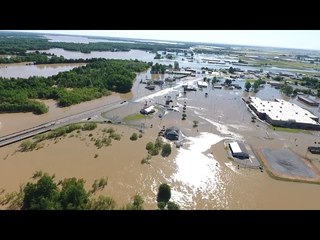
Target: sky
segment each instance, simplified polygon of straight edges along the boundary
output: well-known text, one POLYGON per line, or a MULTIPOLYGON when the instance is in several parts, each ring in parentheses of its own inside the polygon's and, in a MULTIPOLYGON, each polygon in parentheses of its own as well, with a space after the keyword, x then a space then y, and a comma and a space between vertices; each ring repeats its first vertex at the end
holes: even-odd
POLYGON ((52 33, 63 34, 96 36, 119 37, 132 38, 176 41, 201 42, 214 43, 235 44, 240 45, 263 46, 276 47, 295 48, 320 50, 320 30, 28 30, 22 30, 25 32, 52 33))

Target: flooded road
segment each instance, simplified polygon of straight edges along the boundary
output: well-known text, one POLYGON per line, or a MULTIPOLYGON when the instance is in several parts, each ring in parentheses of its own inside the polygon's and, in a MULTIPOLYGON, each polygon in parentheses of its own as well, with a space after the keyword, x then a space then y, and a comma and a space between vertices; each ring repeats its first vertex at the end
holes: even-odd
POLYGON ((44 103, 49 107, 49 112, 41 115, 36 115, 32 113, 6 113, 0 114, 0 137, 6 135, 29 128, 51 121, 78 113, 98 107, 103 106, 107 104, 121 100, 127 100, 130 98, 130 94, 117 94, 115 93, 110 96, 104 97, 90 101, 63 108, 57 106, 56 101, 52 100, 40 100, 44 103))
MULTIPOLYGON (((288 148, 300 155, 305 156, 307 146, 312 145, 318 133, 311 134, 297 133, 275 132, 262 122, 251 123, 251 114, 242 100, 241 96, 255 95, 267 98, 281 98, 281 93, 268 85, 256 94, 244 92, 240 90, 213 89, 209 88, 183 94, 180 87, 178 96, 164 90, 164 94, 156 93, 151 97, 143 97, 133 102, 142 106, 144 101, 152 101, 148 104, 157 103, 164 103, 165 95, 171 95, 174 100, 172 104, 182 106, 185 102, 187 106, 187 120, 181 121, 181 113, 168 113, 160 120, 156 118, 152 120, 140 120, 148 126, 152 124, 159 129, 163 126, 179 126, 185 137, 183 148, 177 149, 177 155, 173 160, 172 169, 174 173, 168 178, 167 174, 162 175, 173 189, 172 198, 186 209, 320 209, 320 205, 317 200, 320 196, 320 186, 313 184, 287 182, 272 179, 265 171, 240 168, 228 159, 223 140, 227 139, 244 140, 255 149, 266 146, 274 148, 288 148), (199 128, 192 128, 193 120, 199 120, 199 128), (209 97, 204 97, 207 92, 209 97)), ((124 110, 116 113, 124 116, 138 111, 139 107, 127 106, 134 111, 129 112, 124 110)), ((315 164, 320 161, 319 157, 315 156, 315 164)), ((244 85, 243 80, 237 83, 244 85)))
MULTIPOLYGON (((145 104, 164 104, 167 96, 171 96, 173 101, 170 106, 178 106, 179 112, 171 111, 159 107, 159 111, 151 118, 146 118, 130 123, 130 126, 117 125, 113 126, 122 136, 121 141, 113 141, 111 146, 97 150, 86 131, 74 137, 68 136, 55 142, 54 140, 45 141, 45 147, 28 153, 16 152, 20 143, 0 148, 0 189, 4 188, 8 191, 19 190, 19 185, 27 182, 35 171, 39 170, 56 174, 56 178, 75 177, 87 179, 86 186, 90 188, 95 178, 108 177, 108 185, 101 193, 113 197, 120 206, 126 204, 134 194, 139 193, 144 197, 146 209, 156 209, 156 195, 158 186, 165 181, 172 187, 172 199, 180 204, 183 209, 320 209, 320 185, 274 180, 264 171, 242 168, 230 160, 224 147, 224 139, 245 140, 254 150, 262 147, 275 148, 289 148, 301 156, 309 155, 306 151, 306 147, 319 141, 319 133, 291 133, 275 131, 260 121, 251 122, 251 115, 241 97, 256 96, 270 100, 283 97, 279 91, 267 85, 257 93, 248 93, 241 90, 214 89, 211 84, 205 89, 183 93, 181 85, 196 81, 190 78, 182 79, 172 85, 156 86, 156 92, 150 91, 139 81, 149 79, 165 79, 168 75, 152 75, 148 71, 138 75, 131 92, 127 94, 116 94, 65 108, 58 108, 53 100, 44 101, 49 107, 49 113, 38 116, 28 113, 0 114, 0 136, 4 135, 43 123, 57 118, 66 116, 116 101, 123 100, 129 101, 128 106, 105 113, 98 117, 104 119, 116 118, 120 120, 129 115, 137 113, 145 104), (152 157, 150 165, 141 163, 142 158, 147 157, 146 143, 155 140, 159 130, 163 127, 178 126, 184 135, 183 146, 179 149, 172 145, 173 152, 167 159, 160 156, 152 157), (137 132, 143 127, 145 134, 135 142, 128 139, 133 132, 137 132), (181 120, 182 106, 186 104, 186 120, 181 120), (200 123, 196 128, 192 126, 195 119, 200 123), (161 119, 159 113, 164 113, 161 119)), ((131 57, 135 59, 140 53, 142 58, 153 60, 153 55, 142 51, 138 51, 131 57)), ((101 136, 101 130, 111 125, 102 124, 93 133, 95 137, 101 136)), ((124 54, 129 57, 128 53, 108 53, 109 58, 124 54)), ((320 165, 319 156, 312 156, 314 163, 320 165)), ((240 86, 244 86, 244 80, 235 80, 240 86)), ((69 54, 68 51, 57 49, 64 54, 69 54)), ((38 66, 25 66, 29 69, 38 66)), ((285 99, 293 102, 297 99, 285 99)), ((69 55, 72 59, 76 55, 69 55)), ((12 69, 11 74, 16 73, 12 69)), ((313 108, 314 112, 319 108, 313 108)))

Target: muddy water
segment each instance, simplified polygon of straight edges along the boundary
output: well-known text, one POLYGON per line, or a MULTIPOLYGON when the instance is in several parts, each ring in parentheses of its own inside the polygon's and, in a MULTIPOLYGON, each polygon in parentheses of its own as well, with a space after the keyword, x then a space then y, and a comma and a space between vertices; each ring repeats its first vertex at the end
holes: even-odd
POLYGON ((108 104, 114 102, 121 100, 126 100, 130 99, 131 95, 130 94, 117 94, 115 93, 110 96, 104 97, 90 101, 82 103, 68 107, 62 108, 58 107, 56 101, 52 100, 40 100, 43 102, 49 107, 48 113, 40 115, 36 115, 32 113, 14 113, 0 114, 0 136, 2 136, 25 129, 33 127, 43 123, 74 114, 78 113, 108 104))
MULTIPOLYGON (((154 118, 138 120, 131 128, 124 126, 116 126, 117 130, 124 135, 120 142, 113 141, 112 146, 98 150, 84 133, 78 138, 65 138, 54 145, 54 141, 47 141, 45 148, 28 153, 14 153, 20 143, 14 144, 0 149, 0 184, 0 188, 5 188, 9 190, 17 190, 19 184, 27 181, 34 171, 41 170, 56 174, 57 178, 69 177, 73 176, 86 178, 88 188, 96 177, 108 176, 109 184, 102 193, 113 197, 119 205, 126 204, 135 193, 140 193, 146 201, 145 206, 148 210, 156 208, 156 194, 158 185, 163 182, 169 183, 172 188, 172 199, 176 201, 185 209, 320 209, 320 185, 280 181, 270 178, 266 171, 239 168, 228 159, 223 143, 225 139, 238 139, 245 140, 254 150, 263 147, 275 147, 290 148, 301 156, 310 155, 305 152, 307 146, 314 143, 318 133, 314 134, 276 132, 260 121, 252 123, 250 114, 241 98, 242 96, 255 93, 245 93, 240 90, 213 89, 210 87, 201 91, 182 93, 181 87, 164 89, 160 92, 156 93, 150 98, 143 98, 151 91, 145 91, 144 86, 136 80, 131 97, 135 99, 124 107, 105 113, 105 117, 116 116, 120 118, 139 111, 147 100, 148 104, 159 103, 164 104, 166 95, 172 95, 173 105, 178 105, 181 111, 185 101, 187 105, 187 120, 182 121, 180 112, 165 111, 163 118, 159 118, 156 113, 154 118), (152 158, 150 165, 141 165, 141 159, 146 156, 145 144, 149 141, 154 141, 158 131, 164 126, 179 126, 184 136, 183 146, 179 149, 173 148, 173 153, 168 158, 156 157, 152 158), (141 122, 144 126, 145 133, 142 138, 135 142, 128 140, 130 135, 141 128, 141 122), (199 127, 193 128, 193 120, 199 120, 199 127), (99 154, 98 158, 94 158, 95 154, 99 154), (209 97, 204 97, 207 91, 209 97)), ((268 98, 279 97, 279 92, 267 86, 262 90, 255 95, 268 98)), ((315 157, 314 162, 320 162, 319 157, 315 157)), ((94 134, 102 134, 98 129, 94 134)))
POLYGON ((49 64, 29 65, 25 65, 28 63, 18 63, 16 64, 0 64, 0 77, 9 78, 13 77, 14 78, 27 78, 31 76, 42 76, 46 77, 58 74, 59 72, 68 71, 76 67, 82 66, 86 65, 81 63, 69 64, 49 64))
MULTIPOLYGON (((261 147, 288 148, 302 156, 311 155, 306 152, 306 147, 312 145, 318 137, 318 132, 312 134, 276 132, 265 124, 259 121, 251 123, 251 114, 240 97, 248 95, 255 95, 269 99, 280 98, 281 94, 273 88, 267 86, 256 94, 236 90, 214 89, 210 88, 195 92, 189 92, 185 95, 180 92, 179 96, 174 100, 173 105, 183 106, 185 101, 187 105, 187 121, 181 121, 181 113, 169 113, 160 120, 156 118, 153 122, 159 129, 162 125, 171 126, 179 126, 186 137, 184 146, 179 150, 172 166, 175 173, 167 180, 173 188, 173 199, 186 209, 320 209, 320 205, 317 200, 320 196, 320 186, 311 184, 286 182, 272 179, 266 172, 240 168, 240 169, 227 158, 222 139, 239 139, 247 141, 255 150, 261 147), (199 126, 196 131, 192 126, 192 120, 199 120, 199 126), (204 97, 207 91, 209 97, 204 97)), ((150 103, 158 102, 164 104, 163 94, 155 94, 153 98, 147 98, 150 103)), ((313 163, 319 167, 319 157, 313 156, 313 163)), ((138 107, 130 109, 134 112, 138 107)), ((144 100, 135 103, 142 104, 144 100)), ((122 115, 128 113, 123 110, 122 115)))
MULTIPOLYGON (((88 189, 92 184, 94 179, 107 176, 108 178, 108 187, 100 193, 114 197, 119 206, 126 204, 134 194, 138 193, 144 196, 146 201, 145 207, 153 209, 156 208, 156 193, 159 183, 166 181, 164 173, 169 176, 173 173, 169 163, 173 160, 157 157, 153 157, 151 165, 141 165, 141 159, 147 155, 145 148, 146 142, 154 140, 152 136, 145 135, 136 141, 128 140, 132 133, 137 132, 137 130, 123 126, 120 127, 114 127, 118 133, 123 134, 120 142, 112 140, 112 146, 97 149, 88 136, 89 132, 82 132, 78 139, 75 137, 71 138, 67 137, 54 144, 54 140, 45 141, 45 148, 26 153, 15 152, 19 145, 18 143, 0 149, 1 162, 0 160, 0 188, 4 188, 8 191, 13 191, 18 189, 19 185, 28 180, 36 170, 40 170, 56 174, 57 179, 73 176, 86 179, 88 189), (100 156, 94 158, 95 153, 100 156)), ((101 136, 101 129, 111 125, 104 125, 94 133, 94 137, 101 136)), ((172 155, 175 155, 174 149, 172 155)))
POLYGON ((136 59, 149 62, 149 61, 153 61, 154 59, 155 54, 149 53, 145 51, 139 50, 131 50, 127 52, 121 52, 99 51, 93 51, 90 53, 84 53, 72 51, 68 51, 63 49, 57 48, 52 48, 54 49, 46 50, 40 50, 40 52, 43 52, 57 55, 58 56, 62 56, 67 59, 78 59, 80 58, 85 59, 96 58, 117 59, 136 59))

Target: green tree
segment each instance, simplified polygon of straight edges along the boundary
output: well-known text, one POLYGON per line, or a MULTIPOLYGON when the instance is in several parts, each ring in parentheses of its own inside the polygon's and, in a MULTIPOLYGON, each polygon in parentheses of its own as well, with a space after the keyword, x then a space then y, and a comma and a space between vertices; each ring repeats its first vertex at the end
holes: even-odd
POLYGON ((146 150, 150 151, 151 150, 154 148, 154 144, 152 142, 148 142, 146 145, 146 150))
POLYGON ((248 81, 245 82, 245 87, 246 91, 250 91, 249 90, 251 87, 252 86, 250 82, 248 81))
POLYGON ((138 134, 137 133, 133 133, 130 138, 130 140, 135 141, 138 139, 138 134))
POLYGON ((65 179, 62 183, 62 187, 59 199, 61 203, 62 209, 67 210, 81 210, 86 209, 86 206, 89 201, 89 193, 84 189, 84 185, 85 181, 82 179, 77 180, 76 178, 68 178, 70 179, 65 179))
POLYGON ((193 127, 198 127, 198 125, 199 121, 195 120, 193 120, 193 127))
POLYGON ((168 156, 170 155, 172 150, 171 149, 171 145, 167 143, 165 143, 162 148, 161 156, 162 155, 164 157, 168 156))
POLYGON ((230 79, 226 79, 225 82, 226 85, 230 85, 232 82, 232 80, 230 79))
POLYGON ((235 71, 233 67, 230 67, 228 71, 231 75, 232 74, 236 72, 235 71))
POLYGON ((284 94, 289 95, 293 93, 293 87, 289 85, 285 84, 281 87, 281 90, 284 94))
POLYGON ((130 210, 144 210, 143 205, 144 201, 142 197, 138 194, 135 194, 133 198, 133 202, 128 204, 127 205, 125 209, 130 210))
POLYGON ((179 64, 176 60, 174 63, 174 70, 179 70, 179 64))
POLYGON ((166 204, 165 202, 159 202, 157 203, 158 209, 163 210, 165 210, 166 204))
POLYGON ((218 81, 215 75, 212 80, 212 84, 216 83, 218 81))
POLYGON ((177 203, 170 201, 167 203, 167 209, 170 210, 180 210, 180 207, 177 203))
POLYGON ((114 210, 116 206, 116 204, 115 200, 110 197, 104 196, 99 196, 98 199, 94 199, 90 201, 88 205, 88 209, 93 210, 114 210))
POLYGON ((254 82, 252 86, 255 93, 256 91, 257 93, 258 87, 259 89, 260 84, 259 80, 258 80, 254 82))
POLYGON ((157 196, 157 202, 163 202, 167 203, 170 200, 171 196, 171 189, 169 185, 165 183, 164 183, 160 185, 159 188, 157 196))
POLYGON ((23 190, 24 194, 23 202, 21 210, 49 210, 60 209, 61 207, 58 200, 59 198, 59 191, 57 187, 56 183, 54 183, 53 179, 54 178, 45 173, 36 183, 28 183, 23 190))

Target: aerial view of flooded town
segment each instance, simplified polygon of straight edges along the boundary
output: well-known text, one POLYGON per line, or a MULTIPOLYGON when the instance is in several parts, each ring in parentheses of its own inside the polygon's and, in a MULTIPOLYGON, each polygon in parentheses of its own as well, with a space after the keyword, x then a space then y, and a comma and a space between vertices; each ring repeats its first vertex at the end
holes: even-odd
POLYGON ((151 210, 160 209, 169 210, 320 209, 320 98, 320 50, 228 44, 201 41, 193 42, 187 39, 181 41, 111 37, 11 31, 0 31, 0 209, 91 209, 98 210, 119 209, 151 210))

